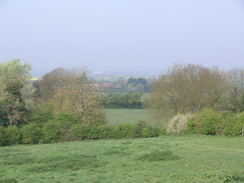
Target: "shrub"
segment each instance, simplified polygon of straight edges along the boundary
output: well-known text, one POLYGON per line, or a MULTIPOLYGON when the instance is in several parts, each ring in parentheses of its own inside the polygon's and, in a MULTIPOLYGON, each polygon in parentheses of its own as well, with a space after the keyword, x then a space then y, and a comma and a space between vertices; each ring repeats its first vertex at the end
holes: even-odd
POLYGON ((5 128, 1 126, 0 127, 0 146, 4 146, 8 145, 8 140, 6 135, 5 128))
POLYGON ((235 136, 244 135, 244 112, 243 112, 239 114, 237 114, 235 118, 233 118, 231 122, 227 124, 224 130, 224 134, 230 136, 235 136))
POLYGON ((149 126, 145 128, 144 128, 142 132, 142 137, 148 138, 151 137, 156 137, 160 135, 160 129, 158 128, 154 128, 150 126, 149 126))
POLYGON ((78 124, 81 123, 80 117, 78 115, 66 113, 60 113, 55 115, 55 120, 53 121, 58 121, 60 126, 59 125, 60 133, 60 139, 58 140, 63 141, 67 141, 71 139, 72 138, 70 134, 70 129, 74 124, 78 124))
POLYGON ((103 125, 107 123, 107 121, 106 116, 104 112, 100 110, 95 110, 97 111, 94 111, 86 117, 86 121, 83 122, 89 125, 94 125, 98 126, 99 125, 103 125))
POLYGON ((215 111, 211 109, 205 109, 203 110, 197 114, 196 115, 196 116, 189 120, 189 123, 187 129, 188 132, 194 132, 199 134, 212 135, 216 135, 218 131, 219 134, 218 127, 223 123, 223 119, 221 113, 215 111))
POLYGON ((36 106, 33 106, 30 111, 29 116, 29 121, 32 122, 41 124, 49 121, 50 120, 54 119, 54 111, 51 105, 50 104, 42 103, 44 104, 40 104, 36 106))
POLYGON ((56 142, 60 139, 61 135, 61 123, 57 121, 50 121, 48 122, 44 125, 42 129, 43 137, 42 139, 44 143, 49 143, 56 142))
POLYGON ((71 139, 76 140, 80 140, 88 138, 88 136, 89 130, 87 126, 80 124, 75 124, 70 128, 69 133, 71 137, 71 139))
POLYGON ((135 124, 123 123, 125 124, 121 124, 117 126, 116 125, 115 134, 116 134, 115 138, 132 138, 136 137, 136 126, 135 124))
POLYGON ((107 125, 102 125, 104 126, 100 126, 99 129, 99 134, 100 138, 105 139, 115 138, 116 136, 116 127, 107 125))
POLYGON ((167 127, 167 129, 166 129, 168 134, 185 134, 187 130, 187 127, 189 119, 190 119, 194 116, 192 114, 188 114, 182 115, 184 114, 179 114, 173 117, 173 118, 169 120, 167 127))
POLYGON ((100 139, 100 130, 99 126, 89 126, 87 127, 88 131, 87 136, 88 139, 92 139, 97 140, 95 139, 100 139))
POLYGON ((22 139, 21 140, 22 143, 27 144, 35 144, 39 143, 41 138, 42 138, 42 131, 38 124, 32 123, 33 124, 29 124, 24 126, 20 129, 22 139))
POLYGON ((7 128, 5 128, 5 134, 9 145, 18 144, 20 143, 21 138, 21 134, 19 129, 15 126, 12 125, 7 128))
POLYGON ((143 129, 147 127, 148 126, 144 121, 140 121, 136 124, 135 133, 135 137, 143 137, 143 129))
POLYGON ((188 119, 186 130, 186 133, 191 134, 193 134, 197 133, 196 125, 194 117, 192 117, 188 119))

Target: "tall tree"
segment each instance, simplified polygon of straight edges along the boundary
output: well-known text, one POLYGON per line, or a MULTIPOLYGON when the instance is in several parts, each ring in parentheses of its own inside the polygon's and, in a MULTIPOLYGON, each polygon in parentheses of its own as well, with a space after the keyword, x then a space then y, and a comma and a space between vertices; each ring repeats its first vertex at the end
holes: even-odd
POLYGON ((223 93, 225 89, 225 79, 222 73, 219 69, 215 68, 207 68, 200 65, 190 65, 175 65, 166 73, 160 76, 157 82, 155 83, 153 91, 151 95, 151 107, 159 109, 166 115, 170 116, 174 115, 178 113, 189 113, 198 111, 206 107, 215 107, 223 93))
MULTIPOLYGON (((98 97, 98 93, 92 82, 87 78, 85 69, 79 69, 71 70, 67 69, 59 68, 47 74, 42 77, 37 85, 38 86, 38 90, 40 101, 47 102, 51 103, 54 107, 55 111, 62 112, 66 112, 78 114, 80 116, 81 120, 87 123, 93 123, 94 116, 95 114, 97 118, 101 114, 100 105, 98 97)), ((101 119, 101 123, 103 122, 101 119)))
POLYGON ((27 113, 27 110, 25 100, 25 95, 23 92, 28 85, 31 78, 31 76, 29 72, 31 68, 32 67, 28 64, 21 64, 19 60, 14 60, 1 64, 0 65, 0 83, 1 87, 0 92, 0 102, 2 105, 0 110, 0 116, 2 123, 2 125, 6 126, 11 125, 16 125, 18 126, 25 122, 27 113))

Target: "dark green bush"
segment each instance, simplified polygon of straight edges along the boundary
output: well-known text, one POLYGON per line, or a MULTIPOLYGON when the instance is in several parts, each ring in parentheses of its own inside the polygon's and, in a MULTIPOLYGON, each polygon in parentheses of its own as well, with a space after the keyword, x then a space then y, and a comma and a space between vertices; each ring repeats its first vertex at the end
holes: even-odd
POLYGON ((5 128, 1 126, 0 127, 0 146, 5 146, 10 144, 7 143, 9 143, 5 130, 5 128))
POLYGON ((39 143, 41 138, 42 138, 42 131, 38 124, 34 123, 31 123, 33 124, 29 124, 24 126, 20 129, 22 139, 21 140, 22 143, 27 144, 35 144, 39 143))
POLYGON ((61 136, 61 123, 57 121, 50 121, 46 123, 45 124, 42 129, 43 136, 42 141, 45 143, 49 143, 58 142, 61 136))

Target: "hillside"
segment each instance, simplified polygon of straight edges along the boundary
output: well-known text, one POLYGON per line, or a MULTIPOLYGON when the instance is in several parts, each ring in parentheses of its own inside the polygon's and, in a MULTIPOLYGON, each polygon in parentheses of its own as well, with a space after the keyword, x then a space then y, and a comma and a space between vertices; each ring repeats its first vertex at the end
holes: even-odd
POLYGON ((66 183, 69 182, 104 183, 137 183, 148 182, 157 183, 161 182, 168 183, 184 183, 203 182, 207 183, 244 182, 244 137, 238 137, 231 138, 225 137, 197 136, 163 136, 158 138, 140 139, 107 140, 89 141, 71 142, 41 145, 26 145, 7 147, 0 147, 0 182, 24 182, 28 183, 41 182, 62 182, 66 183))

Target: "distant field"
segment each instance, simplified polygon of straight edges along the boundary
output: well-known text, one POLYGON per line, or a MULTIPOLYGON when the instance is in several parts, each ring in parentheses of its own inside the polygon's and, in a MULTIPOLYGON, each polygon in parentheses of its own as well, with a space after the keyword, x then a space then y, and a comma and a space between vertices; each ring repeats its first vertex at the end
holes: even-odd
POLYGON ((199 136, 163 136, 158 138, 140 139, 106 140, 88 141, 72 142, 43 145, 33 145, 6 147, 0 147, 0 183, 43 183, 47 182, 56 183, 231 183, 244 182, 244 137, 238 137, 233 138, 223 137, 199 136))
POLYGON ((114 125, 124 123, 135 123, 139 121, 144 121, 149 123, 158 124, 160 123, 160 120, 156 119, 155 118, 153 114, 149 110, 143 109, 105 109, 107 117, 109 121, 109 123, 114 125))

